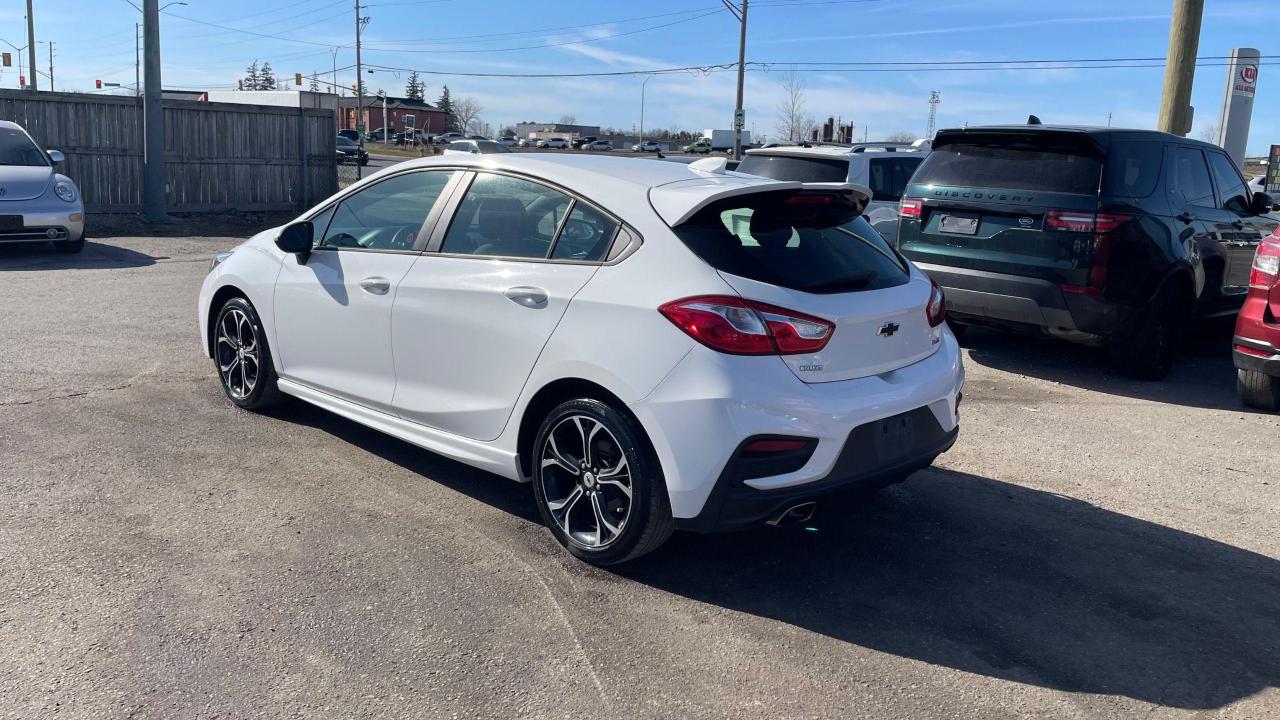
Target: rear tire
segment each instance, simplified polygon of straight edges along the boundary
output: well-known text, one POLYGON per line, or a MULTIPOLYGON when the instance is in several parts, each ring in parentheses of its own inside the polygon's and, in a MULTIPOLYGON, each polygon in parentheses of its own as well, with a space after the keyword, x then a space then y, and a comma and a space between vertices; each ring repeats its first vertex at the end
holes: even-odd
POLYGON ((1271 411, 1280 410, 1280 377, 1275 377, 1251 370, 1237 369, 1237 390, 1240 400, 1247 406, 1271 411))
POLYGON ((58 252, 66 254, 71 254, 80 253, 84 248, 85 244, 85 240, 83 237, 77 240, 53 241, 54 248, 58 252))
POLYGON ((222 388, 230 401, 241 408, 254 411, 264 410, 280 403, 284 397, 277 385, 277 377, 263 326, 252 304, 242 297, 232 297, 218 311, 212 331, 212 354, 222 388))
POLYGON ((1177 294, 1165 288, 1152 300, 1141 319, 1128 335, 1112 340, 1108 348, 1112 367, 1120 374, 1143 380, 1159 380, 1165 378, 1171 370, 1181 343, 1184 320, 1183 311, 1187 304, 1178 301, 1177 294))
POLYGON ((674 523, 662 471, 637 421, 600 400, 586 398, 567 401, 554 408, 543 421, 533 445, 531 462, 535 498, 541 515, 557 541, 576 558, 595 565, 612 565, 632 560, 657 548, 673 533, 674 523))

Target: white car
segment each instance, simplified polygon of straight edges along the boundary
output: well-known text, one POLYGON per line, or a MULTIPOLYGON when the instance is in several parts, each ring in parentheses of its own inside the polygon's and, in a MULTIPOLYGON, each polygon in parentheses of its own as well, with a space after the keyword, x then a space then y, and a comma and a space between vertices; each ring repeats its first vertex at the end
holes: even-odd
POLYGON ((631 145, 631 152, 661 152, 661 146, 656 142, 651 140, 631 145))
POLYGON ((82 198, 75 183, 68 177, 56 172, 54 166, 64 160, 63 154, 56 150, 43 151, 22 127, 12 122, 0 121, 0 243, 13 242, 51 241, 58 251, 78 254, 84 247, 84 210, 82 198))
POLYGON ((403 162, 354 184, 284 227, 267 230, 214 259, 198 297, 199 332, 228 398, 239 407, 256 410, 287 394, 450 458, 533 486, 537 504, 554 537, 576 557, 599 565, 621 562, 653 550, 676 528, 709 531, 804 521, 820 497, 839 487, 881 487, 928 465, 955 442, 964 374, 957 342, 945 324, 942 291, 878 237, 860 217, 866 194, 846 187, 816 187, 724 172, 722 157, 689 165, 597 155, 498 154, 445 156, 403 162))
POLYGON ((563 138, 550 138, 538 140, 536 145, 538 148, 557 149, 565 149, 569 147, 569 143, 563 138))
POLYGON ((846 182, 868 187, 872 190, 872 200, 865 211, 872 226, 892 244, 896 244, 900 200, 911 176, 931 150, 928 141, 918 141, 913 144, 880 142, 849 145, 792 145, 748 150, 736 170, 769 178, 807 182, 846 182))

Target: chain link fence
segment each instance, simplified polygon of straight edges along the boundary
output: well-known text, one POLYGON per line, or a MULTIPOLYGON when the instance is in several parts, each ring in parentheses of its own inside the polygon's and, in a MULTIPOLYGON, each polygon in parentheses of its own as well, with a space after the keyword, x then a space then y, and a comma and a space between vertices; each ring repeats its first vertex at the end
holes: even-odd
POLYGON ((339 162, 336 167, 337 171, 337 184, 339 189, 343 189, 352 184, 362 177, 370 174, 369 168, 365 167, 358 167, 355 162, 348 161, 346 162, 339 162))

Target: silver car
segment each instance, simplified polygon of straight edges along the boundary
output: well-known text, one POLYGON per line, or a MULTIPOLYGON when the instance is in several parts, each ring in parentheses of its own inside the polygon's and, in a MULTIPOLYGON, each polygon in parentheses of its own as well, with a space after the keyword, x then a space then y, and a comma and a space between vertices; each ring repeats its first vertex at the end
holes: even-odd
POLYGON ((78 189, 72 179, 54 171, 54 165, 63 161, 63 154, 57 150, 43 151, 22 127, 12 122, 0 121, 0 243, 52 240, 57 251, 71 253, 81 252, 84 245, 84 206, 78 189))

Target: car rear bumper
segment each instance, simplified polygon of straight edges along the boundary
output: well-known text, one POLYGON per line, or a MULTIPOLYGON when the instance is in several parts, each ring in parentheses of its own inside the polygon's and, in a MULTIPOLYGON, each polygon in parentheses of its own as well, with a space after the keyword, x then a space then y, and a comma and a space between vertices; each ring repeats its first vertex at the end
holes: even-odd
POLYGON ((1269 376, 1280 377, 1280 349, 1267 342, 1237 335, 1233 339, 1233 361, 1236 369, 1256 371, 1269 376), (1266 354, 1265 356, 1243 351, 1242 347, 1266 354))
POLYGON ((773 510, 798 498, 811 498, 851 484, 874 483, 922 468, 954 442, 958 425, 957 405, 965 377, 958 346, 950 331, 944 331, 937 351, 923 360, 879 375, 827 383, 803 384, 778 356, 750 357, 724 355, 700 346, 695 347, 648 396, 630 406, 648 434, 661 463, 677 527, 698 530, 725 530, 761 523, 773 510), (743 442, 758 436, 815 440, 814 448, 797 470, 759 477, 741 473, 743 442), (914 412, 910 428, 900 429, 883 453, 867 454, 865 435, 885 420, 914 412))
POLYGON ((942 286, 945 292, 948 313, 962 320, 999 324, 1006 323, 1042 328, 1047 330, 1094 335, 1110 335, 1118 327, 1117 312, 1114 304, 1097 297, 1064 293, 1057 284, 1042 279, 917 262, 919 268, 942 286))

